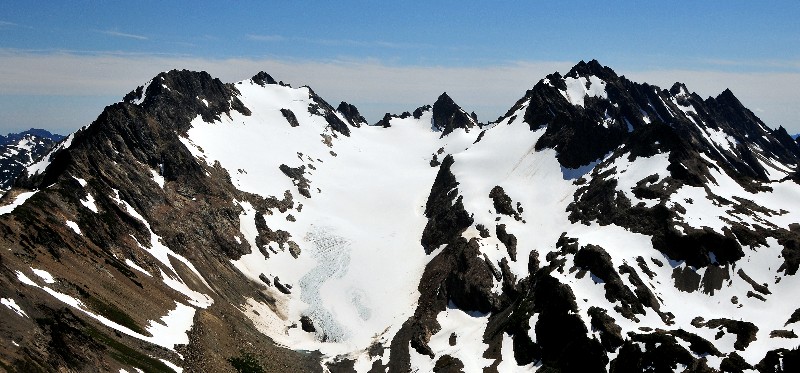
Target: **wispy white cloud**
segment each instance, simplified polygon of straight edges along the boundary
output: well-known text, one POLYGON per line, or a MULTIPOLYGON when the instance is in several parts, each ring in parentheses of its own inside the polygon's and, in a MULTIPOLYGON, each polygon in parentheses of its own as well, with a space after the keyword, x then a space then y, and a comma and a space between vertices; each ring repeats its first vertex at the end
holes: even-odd
POLYGON ((761 70, 768 69, 800 69, 800 59, 765 59, 761 60, 721 59, 702 59, 701 62, 714 66, 721 66, 736 67, 761 70))
POLYGON ((370 120, 377 120, 385 111, 400 112, 431 103, 445 90, 466 108, 492 119, 503 113, 529 88, 548 73, 569 68, 570 62, 518 62, 486 67, 406 66, 389 65, 377 60, 340 60, 317 61, 266 58, 262 59, 205 59, 186 56, 118 54, 38 53, 15 51, 0 51, 0 94, 114 95, 119 97, 163 71, 178 68, 208 71, 213 75, 230 82, 247 79, 259 71, 267 71, 276 78, 297 86, 309 85, 329 101, 336 102, 342 100, 354 103, 362 109, 370 120))
POLYGON ((379 40, 367 41, 348 39, 319 39, 299 38, 297 39, 309 43, 330 46, 364 47, 372 47, 394 49, 407 49, 430 48, 434 47, 430 44, 398 42, 391 42, 379 40))
POLYGON ((275 42, 284 41, 287 39, 286 38, 280 35, 268 35, 252 34, 248 34, 244 36, 247 40, 264 42, 275 42))
POLYGON ((141 35, 121 32, 114 30, 100 30, 99 32, 107 35, 112 36, 132 39, 143 40, 148 40, 148 37, 141 35))
MULTIPOLYGON (((380 60, 346 59, 319 61, 268 58, 258 59, 243 58, 211 59, 177 55, 166 55, 47 53, 34 53, 26 51, 0 50, 0 95, 19 95, 106 96, 118 98, 163 71, 174 69, 204 70, 224 81, 233 82, 246 79, 261 70, 295 86, 308 85, 333 105, 343 100, 355 104, 372 123, 386 112, 397 113, 432 103, 444 90, 467 110, 476 112, 483 121, 492 120, 506 112, 525 92, 546 75, 555 71, 566 72, 576 61, 528 61, 497 63, 483 66, 465 67, 409 65, 392 65, 380 60)), ((702 96, 715 96, 729 87, 745 105, 753 110, 771 127, 784 126, 794 133, 800 132, 800 72, 732 72, 707 68, 702 70, 652 69, 627 70, 621 66, 610 66, 633 81, 646 82, 668 88, 676 81, 682 82, 702 96)), ((88 112, 84 118, 75 117, 75 128, 88 123, 97 116, 98 112, 88 112)))
POLYGON ((32 27, 12 22, 0 20, 0 30, 9 29, 14 29, 18 28, 27 29, 33 29, 32 27))
POLYGON ((280 35, 268 35, 249 34, 245 35, 246 40, 265 42, 280 42, 287 41, 321 45, 328 46, 355 47, 369 47, 395 49, 433 48, 432 44, 399 42, 393 42, 378 40, 333 39, 298 37, 287 37, 280 35))

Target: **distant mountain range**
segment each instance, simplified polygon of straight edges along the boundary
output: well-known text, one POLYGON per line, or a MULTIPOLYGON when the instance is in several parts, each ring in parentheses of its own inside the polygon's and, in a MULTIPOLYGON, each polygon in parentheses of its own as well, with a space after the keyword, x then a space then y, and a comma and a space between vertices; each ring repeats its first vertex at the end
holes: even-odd
POLYGON ((0 135, 0 193, 4 193, 12 186, 15 179, 26 167, 51 150, 56 143, 64 138, 64 136, 53 134, 44 129, 33 129, 18 133, 12 133, 5 136, 0 135))
POLYGON ((68 136, 22 172, 0 208, 0 365, 8 371, 222 372, 800 372, 800 275, 800 146, 783 128, 771 129, 728 90, 704 99, 679 82, 667 89, 630 80, 595 61, 581 62, 564 74, 556 72, 537 81, 497 121, 481 123, 446 93, 427 105, 368 124, 351 103, 330 104, 308 87, 293 88, 263 72, 241 82, 225 83, 204 72, 176 71, 161 73, 104 110, 93 123, 68 136))

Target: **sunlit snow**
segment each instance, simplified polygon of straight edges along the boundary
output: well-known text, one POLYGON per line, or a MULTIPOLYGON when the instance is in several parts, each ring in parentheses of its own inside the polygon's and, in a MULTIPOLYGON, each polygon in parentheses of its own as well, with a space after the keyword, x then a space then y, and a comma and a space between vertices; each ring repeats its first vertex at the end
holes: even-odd
POLYGON ((559 91, 572 105, 584 107, 585 96, 607 99, 607 93, 605 88, 606 82, 596 76, 592 75, 587 78, 582 76, 575 78, 567 77, 569 78, 564 79, 567 87, 566 91, 559 91))
POLYGON ((13 311, 17 314, 22 317, 28 317, 28 316, 17 304, 14 300, 15 299, 7 298, 4 298, 0 299, 0 304, 4 305, 8 308, 13 311))
POLYGON ((0 206, 0 215, 4 215, 10 213, 15 210, 18 206, 22 205, 25 201, 34 195, 38 191, 33 191, 29 192, 25 192, 21 193, 15 198, 13 202, 7 205, 0 206))

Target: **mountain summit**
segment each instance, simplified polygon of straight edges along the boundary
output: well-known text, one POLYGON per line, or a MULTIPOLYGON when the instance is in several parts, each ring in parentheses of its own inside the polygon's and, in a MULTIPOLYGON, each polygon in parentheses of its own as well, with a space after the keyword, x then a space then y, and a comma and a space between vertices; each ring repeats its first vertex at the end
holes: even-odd
POLYGON ((477 120, 468 114, 449 97, 446 92, 441 94, 432 106, 433 122, 432 124, 434 128, 442 132, 442 136, 446 136, 451 133, 456 129, 464 129, 467 133, 471 129, 478 127, 477 120))
POLYGON ((355 106, 343 102, 334 108, 308 87, 294 88, 262 72, 245 81, 226 84, 204 72, 174 71, 162 73, 104 110, 94 122, 67 137, 23 173, 0 205, 0 336, 0 364, 9 371, 134 371, 395 372, 426 371, 502 372, 523 371, 590 372, 666 371, 785 372, 797 370, 800 305, 795 296, 800 265, 800 149, 782 128, 771 130, 728 91, 704 100, 680 83, 667 89, 631 81, 593 60, 541 79, 497 121, 481 124, 444 93, 433 103, 368 125, 355 106))

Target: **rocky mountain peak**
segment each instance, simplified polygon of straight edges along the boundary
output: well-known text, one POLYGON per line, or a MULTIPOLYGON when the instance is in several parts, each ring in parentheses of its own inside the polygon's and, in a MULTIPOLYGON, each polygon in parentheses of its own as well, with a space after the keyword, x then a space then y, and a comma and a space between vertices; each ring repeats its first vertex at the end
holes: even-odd
POLYGON ((227 113, 232 109, 247 114, 248 110, 237 100, 238 91, 233 84, 226 84, 204 71, 192 71, 183 69, 160 73, 144 86, 139 86, 124 97, 123 102, 140 106, 157 114, 171 116, 163 122, 180 124, 178 130, 186 130, 189 121, 197 115, 201 115, 207 122, 217 119, 221 113, 227 113), (175 121, 174 115, 181 116, 183 120, 175 121))
POLYGON ((152 79, 152 83, 146 88, 146 93, 152 92, 155 93, 174 91, 180 92, 184 94, 197 93, 202 93, 206 90, 211 89, 215 86, 220 86, 224 85, 219 79, 211 76, 208 72, 202 71, 193 71, 184 69, 180 70, 174 69, 172 70, 160 73, 152 79))
POLYGON ((728 106, 732 108, 730 109, 740 110, 744 109, 749 111, 741 102, 729 88, 727 88, 718 95, 713 99, 718 103, 723 106, 728 106))
POLYGON ((420 107, 419 107, 413 111, 413 114, 412 114, 415 119, 419 119, 422 117, 423 113, 431 110, 433 106, 429 105, 424 105, 420 107))
POLYGON ((260 71, 260 72, 253 76, 251 79, 254 83, 263 86, 267 84, 278 84, 276 80, 271 76, 267 73, 263 71, 260 71))
POLYGON ((669 89, 669 93, 674 96, 679 97, 684 96, 682 97, 688 96, 691 94, 685 84, 680 82, 675 82, 671 88, 669 89))
POLYGON ((456 129, 465 129, 468 133, 470 129, 477 127, 477 124, 474 118, 468 114, 457 104, 453 100, 445 91, 438 98, 432 107, 433 118, 432 121, 432 126, 436 129, 442 132, 442 137, 446 136, 456 129))
POLYGON ((340 113, 348 121, 350 125, 357 128, 363 125, 368 125, 366 119, 360 114, 358 109, 355 106, 344 101, 341 101, 339 105, 337 106, 336 111, 340 113))
MULTIPOLYGON (((336 110, 328 103, 308 86, 304 86, 309 92, 309 97, 313 103, 308 108, 309 113, 319 115, 324 117, 331 129, 346 136, 350 136, 350 130, 348 124, 336 115, 336 110)), ((358 112, 356 108, 355 113, 358 112)))
POLYGON ((449 105, 455 105, 455 103, 449 95, 445 92, 444 92, 436 99, 435 104, 437 103, 449 105))
POLYGON ((680 83, 668 90, 618 77, 595 61, 581 62, 565 77, 555 72, 539 82, 495 124, 474 132, 477 121, 444 92, 433 104, 380 120, 387 129, 365 126, 357 107, 342 101, 335 109, 309 88, 287 88, 265 74, 240 83, 223 83, 207 74, 176 70, 159 75, 54 148, 36 170, 47 170, 7 193, 0 215, 0 363, 9 371, 169 371, 173 365, 189 371, 230 371, 244 366, 253 371, 409 371, 547 371, 584 372, 657 370, 781 372, 798 360, 800 237, 800 209, 796 146, 782 127, 772 131, 727 91, 703 101, 680 83))
POLYGON ((797 150, 793 142, 777 139, 760 119, 749 110, 727 89, 714 98, 703 99, 678 81, 668 91, 646 83, 633 82, 594 61, 586 62, 581 61, 564 78, 558 72, 548 75, 524 95, 500 121, 516 119, 521 109, 525 108, 523 120, 533 131, 545 126, 545 132, 536 145, 537 149, 551 148, 557 150, 559 162, 565 167, 575 169, 602 158, 615 148, 627 142, 632 132, 656 122, 665 123, 688 143, 699 144, 710 156, 725 159, 724 163, 736 168, 738 174, 763 180, 768 178, 764 166, 757 159, 767 153, 777 161, 792 164, 797 163, 797 150), (753 146, 741 146, 752 142, 753 146))
POLYGON ((581 61, 570 69, 570 71, 564 76, 567 77, 572 78, 596 76, 605 81, 611 81, 618 78, 616 73, 611 68, 601 65, 597 60, 593 59, 588 62, 581 61))

